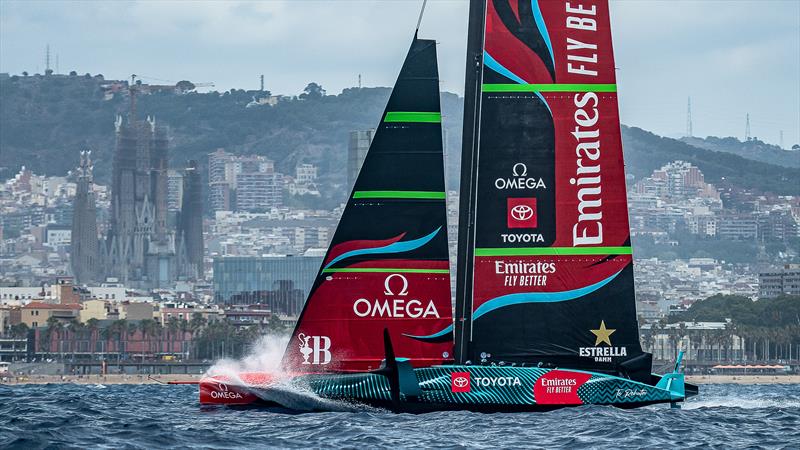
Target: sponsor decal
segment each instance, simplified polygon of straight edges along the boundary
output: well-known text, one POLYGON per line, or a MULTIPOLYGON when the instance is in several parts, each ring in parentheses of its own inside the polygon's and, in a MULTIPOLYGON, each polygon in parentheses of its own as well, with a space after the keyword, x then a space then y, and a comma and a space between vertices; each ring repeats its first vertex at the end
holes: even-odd
POLYGON ((217 390, 211 391, 211 397, 215 399, 243 399, 242 395, 238 392, 235 391, 231 392, 227 384, 223 383, 218 383, 217 390))
POLYGON ((539 377, 534 386, 534 396, 537 404, 582 404, 583 402, 578 395, 578 389, 591 378, 590 374, 585 373, 556 370, 552 370, 539 377))
POLYGON ((517 377, 508 376, 506 377, 475 377, 473 383, 475 386, 490 387, 505 387, 520 386, 522 381, 517 377))
POLYGON ((541 234, 533 233, 501 233, 501 238, 504 243, 535 243, 544 242, 544 238, 541 234))
POLYGON ((579 347, 579 356, 584 357, 593 357, 595 362, 599 362, 610 363, 614 357, 620 357, 627 356, 627 348, 623 346, 621 347, 613 346, 611 340, 611 335, 617 330, 608 328, 602 319, 599 329, 589 330, 595 337, 595 347, 579 347), (601 347, 600 344, 606 344, 601 347))
POLYGON ((539 261, 535 262, 515 261, 510 262, 498 260, 494 262, 495 275, 503 275, 503 286, 521 286, 525 287, 534 286, 547 286, 547 274, 555 273, 557 265, 553 262, 545 262, 539 261))
POLYGON ((454 393, 459 393, 470 392, 471 388, 470 377, 470 372, 451 372, 451 391, 454 393))
POLYGON ((353 312, 357 317, 408 318, 440 318, 440 315, 432 299, 425 301, 413 298, 403 298, 409 296, 409 281, 403 274, 390 274, 384 281, 384 295, 389 296, 396 296, 395 298, 371 299, 361 297, 353 302, 353 312))
POLYGON ((506 178, 499 177, 495 181, 495 188, 499 190, 505 190, 509 189, 520 190, 546 189, 546 185, 542 179, 538 179, 534 177, 528 177, 527 174, 528 170, 526 164, 522 163, 516 163, 512 168, 512 177, 506 178))
POLYGON ((574 131, 570 133, 576 139, 576 175, 568 181, 577 189, 577 222, 573 226, 573 246, 590 245, 603 245, 601 166, 599 162, 601 149, 598 106, 599 100, 597 94, 590 92, 574 95, 574 104, 577 109, 574 114, 574 118, 576 125, 574 131))
POLYGON ((404 296, 408 294, 408 286, 409 284, 407 279, 404 275, 400 274, 390 274, 385 280, 384 285, 385 289, 384 294, 389 295, 395 295, 391 288, 391 283, 392 279, 397 278, 402 282, 402 286, 397 295, 404 296))
POLYGON ((636 398, 643 397, 647 395, 647 390, 643 388, 639 389, 617 389, 615 395, 619 398, 636 398))
POLYGON ((536 198, 507 198, 507 228, 536 228, 538 225, 537 206, 537 202, 536 198))
POLYGON ((301 333, 298 336, 300 343, 299 349, 303 358, 303 365, 328 365, 331 361, 331 354, 330 350, 331 344, 331 339, 327 336, 311 336, 301 333))
MULTIPOLYGON (((569 37, 566 39, 567 47, 567 72, 573 74, 594 77, 598 77, 598 44, 590 42, 583 42, 569 37)), ((573 30, 597 32, 597 9, 595 5, 588 7, 582 4, 572 5, 566 2, 566 28, 573 30)))
POLYGON ((471 376, 470 372, 451 372, 451 388, 452 392, 470 392, 472 387, 510 387, 521 386, 521 381, 519 377, 511 376, 489 377, 471 376))

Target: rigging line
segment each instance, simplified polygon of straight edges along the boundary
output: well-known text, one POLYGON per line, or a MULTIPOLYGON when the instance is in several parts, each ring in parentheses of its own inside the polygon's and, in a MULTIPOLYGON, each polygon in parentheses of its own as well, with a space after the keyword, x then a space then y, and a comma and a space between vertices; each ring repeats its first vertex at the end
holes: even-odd
POLYGON ((423 0, 422 6, 421 9, 416 27, 415 34, 416 35, 420 27, 424 12, 427 1, 428 0, 423 0))

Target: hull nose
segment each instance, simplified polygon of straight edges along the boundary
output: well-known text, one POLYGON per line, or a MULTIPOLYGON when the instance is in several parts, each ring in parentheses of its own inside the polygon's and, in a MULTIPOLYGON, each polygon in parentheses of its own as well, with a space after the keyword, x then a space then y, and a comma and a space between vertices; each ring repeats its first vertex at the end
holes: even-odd
POLYGON ((260 400, 258 396, 253 393, 249 386, 265 386, 270 384, 276 378, 269 373, 244 373, 238 375, 238 379, 222 375, 207 377, 200 380, 199 385, 199 396, 200 404, 207 405, 246 405, 256 403, 260 400))

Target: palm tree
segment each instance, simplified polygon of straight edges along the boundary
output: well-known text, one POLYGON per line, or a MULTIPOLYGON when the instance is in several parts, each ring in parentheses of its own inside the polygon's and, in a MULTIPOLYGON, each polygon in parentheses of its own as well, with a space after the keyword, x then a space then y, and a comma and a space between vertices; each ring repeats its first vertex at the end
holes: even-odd
POLYGON ((204 341, 198 333, 206 327, 207 321, 200 312, 194 312, 191 317, 188 323, 188 327, 191 333, 192 339, 192 343, 191 350, 194 354, 194 358, 200 359, 200 353, 201 351, 199 347, 204 341))
MULTIPOLYGON (((142 334, 142 338, 147 344, 147 353, 152 353, 152 337, 156 334, 156 330, 157 322, 153 319, 144 319, 139 322, 138 327, 142 334)), ((145 356, 145 351, 143 348, 141 358, 143 363, 145 356)))
POLYGON ((80 348, 77 348, 83 336, 83 332, 86 326, 76 317, 71 319, 68 324, 71 337, 69 341, 70 347, 72 354, 72 360, 74 360, 76 351, 80 352, 80 348))
POLYGON ((28 325, 24 323, 20 323, 11 326, 10 331, 12 338, 12 346, 13 358, 17 359, 16 345, 17 339, 25 338, 28 334, 29 330, 28 325))
POLYGON ((57 339, 57 349, 61 349, 61 335, 64 328, 62 323, 54 316, 50 316, 47 321, 47 329, 45 333, 47 344, 48 354, 52 354, 52 338, 54 334, 57 339))
POLYGON ((157 342, 158 346, 156 350, 156 354, 162 352, 164 336, 165 334, 165 328, 161 321, 155 321, 154 333, 157 338, 157 342))
POLYGON ((172 354, 173 347, 173 343, 176 335, 181 326, 179 320, 174 317, 170 317, 167 323, 167 353, 172 354))
POLYGON ((118 356, 118 367, 120 363, 123 350, 123 336, 126 336, 125 342, 127 339, 127 334, 128 322, 124 319, 120 319, 113 322, 110 326, 110 336, 116 338, 116 349, 118 356))
POLYGON ((95 318, 90 318, 86 323, 86 327, 89 332, 89 349, 91 360, 94 360, 95 351, 96 335, 99 325, 99 320, 95 318))
POLYGON ((191 317, 191 319, 189 322, 189 327, 192 333, 193 334, 203 328, 207 325, 207 321, 200 312, 194 312, 191 317))

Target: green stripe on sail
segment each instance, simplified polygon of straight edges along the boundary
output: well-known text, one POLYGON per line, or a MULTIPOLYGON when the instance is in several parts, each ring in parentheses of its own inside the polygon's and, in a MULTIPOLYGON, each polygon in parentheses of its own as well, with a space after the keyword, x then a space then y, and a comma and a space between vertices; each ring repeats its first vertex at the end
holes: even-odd
POLYGON ((482 84, 483 92, 616 92, 617 88, 616 84, 482 84))
POLYGON ((411 122, 434 123, 441 123, 441 112, 399 112, 395 111, 393 112, 387 112, 384 122, 411 122))
POLYGON ((427 269, 405 268, 329 268, 323 270, 323 273, 420 273, 443 274, 449 274, 449 269, 427 269))
POLYGON ((632 250, 630 246, 613 246, 611 247, 545 247, 523 248, 475 248, 474 256, 541 256, 547 255, 552 256, 558 256, 563 255, 567 256, 580 255, 627 255, 632 254, 632 250))
POLYGON ((379 198, 415 199, 446 199, 446 192, 428 191, 356 191, 352 194, 354 199, 379 198))

